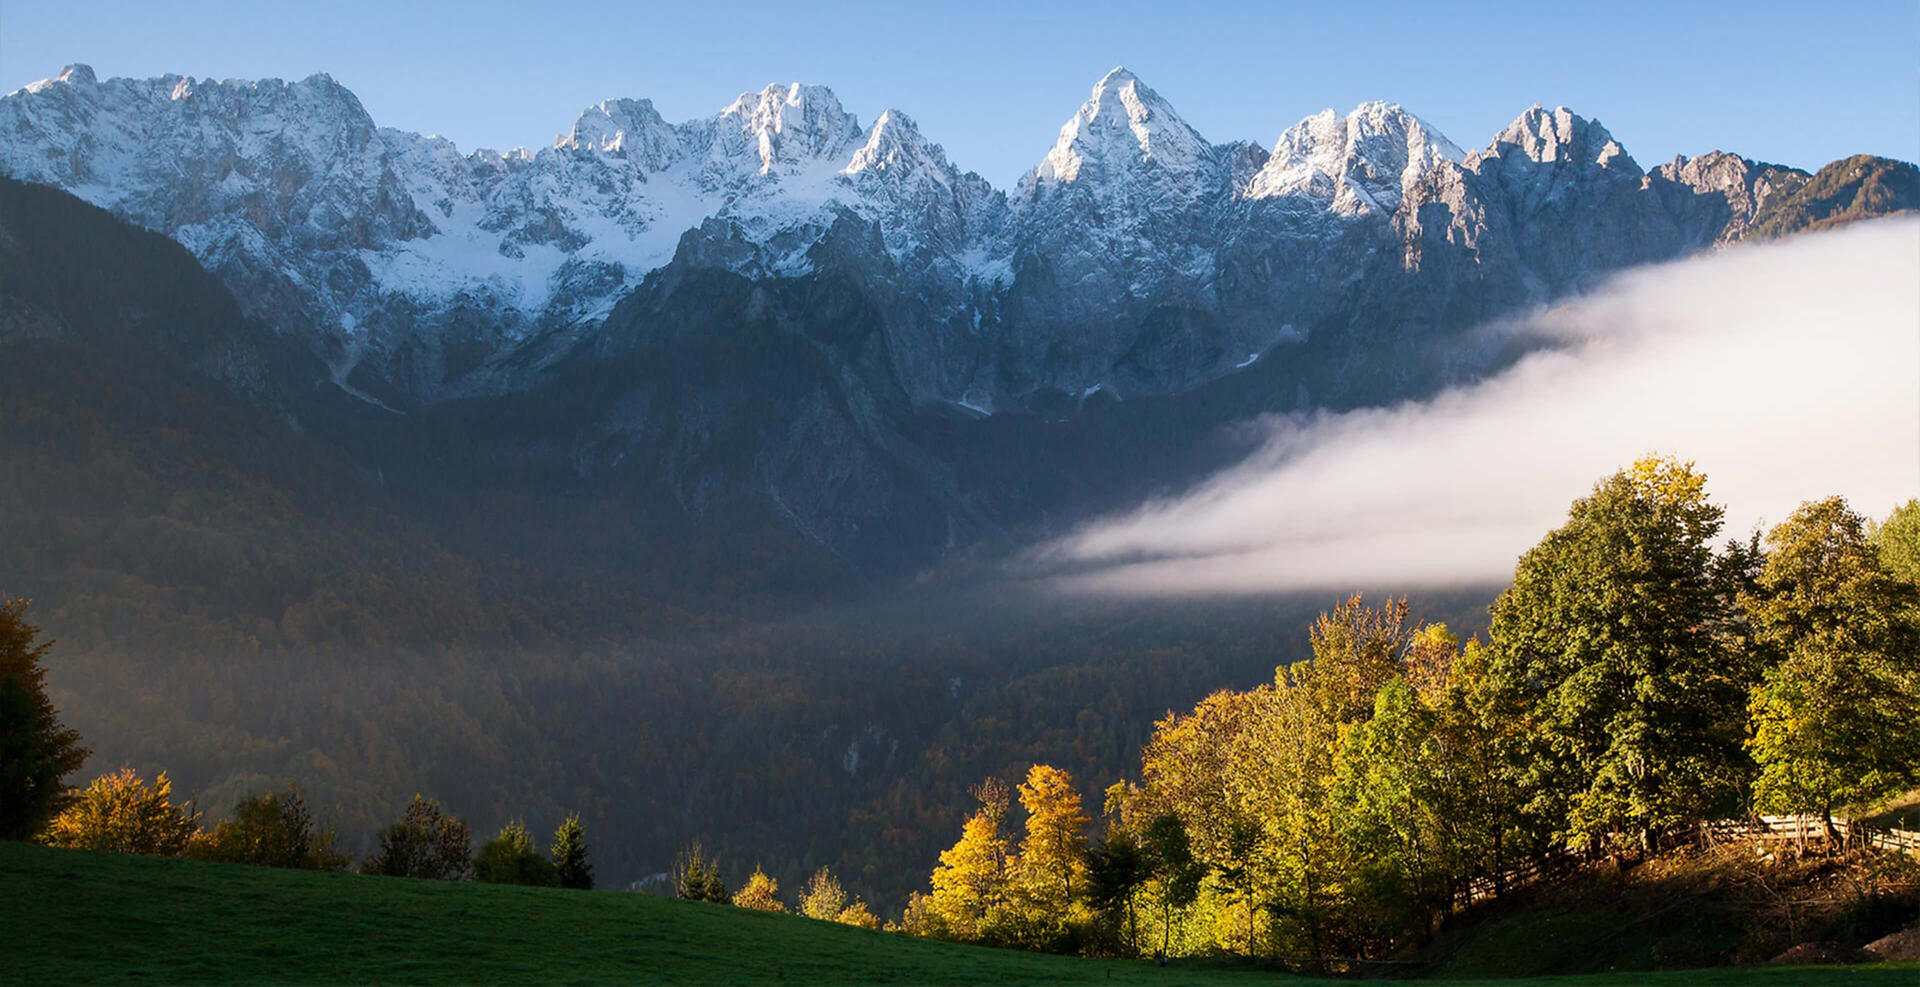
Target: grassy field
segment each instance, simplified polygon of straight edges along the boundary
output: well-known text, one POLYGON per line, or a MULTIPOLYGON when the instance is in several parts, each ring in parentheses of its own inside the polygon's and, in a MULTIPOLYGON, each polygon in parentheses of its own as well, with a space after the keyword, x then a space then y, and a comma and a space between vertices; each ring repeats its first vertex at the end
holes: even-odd
MULTIPOLYGON (((1149 962, 1092 960, 958 946, 775 915, 620 893, 589 893, 259 869, 176 860, 112 856, 0 842, 0 984, 141 983, 303 983, 982 984, 1205 984, 1310 983, 1284 974, 1205 962, 1158 968, 1149 962)), ((1499 981, 1505 984, 1913 984, 1920 981, 1920 964, 1843 969, 1771 968, 1499 981)))

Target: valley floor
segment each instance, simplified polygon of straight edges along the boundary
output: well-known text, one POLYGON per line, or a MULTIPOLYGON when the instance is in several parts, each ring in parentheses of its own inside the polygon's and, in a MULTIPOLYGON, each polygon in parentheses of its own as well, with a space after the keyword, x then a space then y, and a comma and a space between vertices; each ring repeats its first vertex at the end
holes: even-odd
MULTIPOLYGON (((1185 984, 1311 982, 1284 974, 1216 963, 1185 963, 1163 969, 1145 961, 1090 960, 946 944, 803 919, 630 894, 579 892, 249 868, 173 859, 125 857, 0 842, 0 982, 15 985, 93 983, 470 983, 849 984, 1185 984)), ((1920 963, 1841 968, 1776 967, 1498 981, 1504 984, 1911 984, 1920 978, 1920 963)))

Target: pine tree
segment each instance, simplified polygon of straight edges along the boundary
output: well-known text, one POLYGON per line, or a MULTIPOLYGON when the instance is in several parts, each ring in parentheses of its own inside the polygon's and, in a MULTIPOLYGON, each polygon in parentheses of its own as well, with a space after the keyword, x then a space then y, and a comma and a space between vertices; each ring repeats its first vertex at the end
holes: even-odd
POLYGON ((566 817, 556 831, 551 851, 559 885, 564 888, 580 890, 591 890, 594 882, 592 867, 588 860, 588 850, 580 817, 576 812, 566 817))
POLYGON ((62 725, 45 689, 45 669, 40 665, 52 642, 36 642, 39 629, 24 619, 28 600, 0 600, 0 839, 19 840, 34 838, 67 801, 64 777, 80 769, 90 751, 79 744, 79 733, 62 725))
POLYGON ((677 896, 683 900, 703 901, 721 904, 732 904, 716 861, 707 858, 702 844, 697 840, 676 856, 672 877, 677 896))

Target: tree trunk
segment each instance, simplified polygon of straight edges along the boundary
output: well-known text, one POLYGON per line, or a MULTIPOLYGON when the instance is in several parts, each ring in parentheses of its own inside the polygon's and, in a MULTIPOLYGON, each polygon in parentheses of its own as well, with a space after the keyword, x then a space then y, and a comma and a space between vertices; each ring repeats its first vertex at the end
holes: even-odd
POLYGON ((1247 957, 1251 960, 1255 957, 1254 935, 1253 895, 1250 884, 1246 897, 1248 937, 1247 942, 1247 957))

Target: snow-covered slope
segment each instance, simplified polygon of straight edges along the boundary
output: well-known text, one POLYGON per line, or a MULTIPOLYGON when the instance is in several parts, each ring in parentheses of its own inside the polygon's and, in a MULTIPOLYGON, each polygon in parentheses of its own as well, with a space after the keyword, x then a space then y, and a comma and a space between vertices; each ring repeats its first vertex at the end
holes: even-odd
POLYGON ((1600 125, 1562 110, 1530 109, 1482 150, 1468 155, 1413 115, 1386 102, 1312 116, 1283 132, 1271 153, 1249 143, 1211 144, 1153 90, 1122 68, 1102 78, 1036 167, 1008 194, 955 167, 903 112, 888 110, 864 127, 824 87, 793 84, 744 93, 713 117, 670 124, 646 100, 612 99, 588 108, 549 148, 462 152, 443 139, 377 127, 352 93, 322 74, 298 82, 99 79, 83 65, 0 98, 0 172, 64 188, 183 243, 232 287, 251 313, 306 339, 354 392, 397 406, 520 389, 585 344, 621 298, 671 264, 724 269, 752 280, 819 276, 826 267, 861 285, 884 313, 891 373, 910 401, 991 411, 1050 399, 1179 392, 1326 332, 1425 332, 1434 305, 1460 316, 1550 296, 1619 266, 1734 239, 1784 174, 1723 154, 1643 172, 1600 125))

